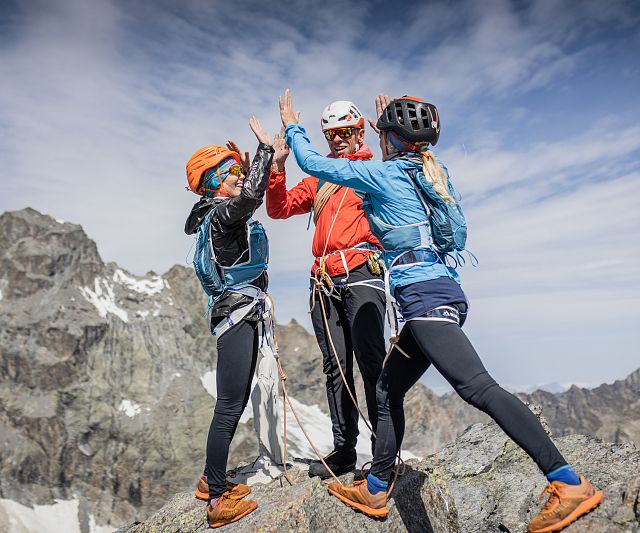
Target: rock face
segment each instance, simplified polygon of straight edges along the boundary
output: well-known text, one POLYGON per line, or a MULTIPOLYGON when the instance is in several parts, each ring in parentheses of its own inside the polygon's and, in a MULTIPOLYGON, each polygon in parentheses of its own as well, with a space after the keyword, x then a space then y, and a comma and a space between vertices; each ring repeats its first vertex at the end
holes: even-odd
MULTIPOLYGON (((102 524, 122 524, 147 517, 178 490, 190 490, 202 467, 207 431, 215 401, 207 391, 215 359, 215 342, 209 334, 205 316, 206 300, 190 268, 176 266, 160 277, 152 272, 142 277, 132 275, 112 263, 103 262, 94 243, 77 224, 61 223, 32 209, 0 214, 0 436, 0 497, 28 504, 50 504, 55 499, 80 498, 80 507, 102 524)), ((554 432, 559 435, 576 432, 596 435, 613 442, 640 441, 640 370, 625 380, 591 390, 573 388, 560 396, 537 392, 523 397, 541 404, 554 432)), ((438 397, 420 384, 407 394, 407 429, 404 447, 420 457, 438 450, 461 434, 470 424, 487 419, 456 396, 438 397)), ((320 353, 314 337, 294 322, 277 328, 279 345, 291 395, 300 402, 327 412, 320 353)), ((257 454, 252 425, 241 422, 233 442, 230 464, 250 460, 257 454)), ((296 455, 296 445, 290 442, 290 454, 296 455)))
MULTIPOLYGON (((389 503, 390 515, 384 520, 373 520, 349 508, 328 494, 324 485, 299 473, 291 487, 283 480, 253 487, 252 495, 258 502, 258 510, 240 521, 226 527, 224 531, 323 532, 330 531, 347 533, 352 531, 461 533, 522 532, 541 506, 537 496, 547 483, 533 462, 494 424, 474 424, 456 441, 439 452, 424 459, 408 461, 404 475, 399 478, 389 503)), ((598 487, 605 491, 605 500, 597 509, 564 530, 568 533, 637 533, 640 529, 640 453, 633 444, 607 444, 595 438, 574 435, 557 439, 557 444, 565 456, 598 487)), ((203 531, 207 528, 204 503, 196 501, 190 492, 175 496, 159 511, 144 522, 120 529, 117 533, 186 532, 203 531)), ((352 476, 342 476, 343 483, 352 482, 352 476)))
MULTIPOLYGON (((156 510, 158 498, 166 498, 179 487, 189 488, 202 470, 207 431, 215 402, 200 381, 215 365, 215 344, 206 326, 206 299, 190 268, 176 266, 163 276, 136 277, 101 259, 95 245, 78 225, 58 222, 31 209, 0 215, 0 450, 0 497, 28 504, 44 504, 78 495, 99 523, 121 524, 156 510)), ((233 463, 255 457, 257 446, 251 425, 240 424, 231 457, 233 463)))

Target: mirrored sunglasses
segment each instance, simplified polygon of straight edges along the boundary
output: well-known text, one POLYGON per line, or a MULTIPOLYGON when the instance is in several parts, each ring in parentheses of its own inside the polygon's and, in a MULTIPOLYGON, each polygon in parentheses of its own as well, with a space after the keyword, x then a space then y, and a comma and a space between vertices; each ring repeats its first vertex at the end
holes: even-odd
POLYGON ((336 136, 338 136, 343 139, 347 139, 351 137, 355 128, 349 127, 345 127, 341 128, 337 128, 328 130, 324 132, 325 138, 329 141, 333 141, 336 136))
POLYGON ((242 175, 242 169, 240 165, 234 165, 229 168, 229 173, 235 175, 235 176, 239 176, 242 175))

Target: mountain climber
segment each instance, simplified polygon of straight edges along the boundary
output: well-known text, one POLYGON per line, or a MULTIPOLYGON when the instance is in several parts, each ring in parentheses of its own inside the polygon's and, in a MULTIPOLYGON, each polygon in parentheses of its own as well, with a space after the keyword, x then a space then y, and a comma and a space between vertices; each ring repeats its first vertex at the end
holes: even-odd
MULTIPOLYGON (((275 152, 266 198, 267 213, 274 219, 285 219, 298 214, 312 213, 315 227, 312 249, 315 260, 311 270, 310 303, 312 324, 323 358, 323 371, 326 377, 326 391, 332 424, 333 451, 323 458, 331 470, 338 475, 354 470, 356 463, 356 445, 358 434, 358 409, 347 388, 354 392, 353 363, 354 353, 363 381, 369 420, 374 434, 377 423, 376 383, 381 371, 385 353, 384 330, 384 285, 377 257, 381 247, 371 232, 361 206, 362 200, 349 188, 322 181, 312 176, 306 177, 290 190, 286 188, 285 164, 289 151, 283 137, 279 134, 274 142, 275 152)), ((373 154, 364 142, 364 117, 351 101, 337 101, 328 105, 322 113, 321 127, 329 146, 329 157, 351 161, 370 160, 373 154)), ((309 475, 327 478, 331 475, 320 460, 311 462, 309 475)))
POLYGON ((286 140, 302 170, 328 182, 353 188, 364 193, 367 216, 374 234, 383 246, 383 257, 389 271, 389 289, 394 296, 406 323, 398 338, 392 338, 392 347, 377 383, 378 423, 373 463, 367 477, 349 486, 331 482, 328 491, 345 503, 373 517, 385 517, 388 512, 386 505, 394 463, 404 435, 404 396, 432 363, 465 401, 487 413, 536 463, 548 480, 549 499, 527 528, 530 533, 558 531, 595 507, 602 501, 604 495, 582 476, 577 475, 557 449, 534 414, 517 398, 500 387, 487 372, 475 350, 461 329, 467 310, 467 301, 454 268, 447 266, 444 254, 438 252, 434 227, 424 196, 415 181, 416 176, 426 180, 442 202, 455 202, 447 195, 448 173, 427 147, 437 144, 440 128, 436 107, 412 96, 392 100, 379 94, 376 103, 383 161, 357 161, 324 157, 312 148, 293 108, 291 95, 288 89, 280 99, 280 112, 286 140))
POLYGON ((230 443, 249 398, 258 354, 258 327, 268 282, 266 267, 268 259, 268 243, 262 226, 250 218, 260 205, 267 185, 274 150, 270 137, 264 130, 258 120, 252 117, 249 124, 259 143, 257 151, 249 169, 247 153, 241 156, 237 146, 232 140, 225 146, 208 146, 195 152, 188 161, 186 168, 190 190, 202 197, 193 207, 184 227, 188 235, 200 232, 206 236, 204 244, 210 243, 213 249, 205 248, 203 261, 211 258, 211 250, 215 259, 209 278, 203 276, 207 266, 194 265, 201 281, 208 280, 211 297, 211 331, 217 338, 217 357, 216 376, 217 400, 208 435, 204 475, 200 478, 195 496, 209 502, 206 509, 209 525, 213 528, 237 521, 257 508, 257 501, 242 499, 250 493, 250 488, 242 483, 236 484, 226 480, 226 469, 230 443), (223 277, 215 277, 220 271, 223 277))

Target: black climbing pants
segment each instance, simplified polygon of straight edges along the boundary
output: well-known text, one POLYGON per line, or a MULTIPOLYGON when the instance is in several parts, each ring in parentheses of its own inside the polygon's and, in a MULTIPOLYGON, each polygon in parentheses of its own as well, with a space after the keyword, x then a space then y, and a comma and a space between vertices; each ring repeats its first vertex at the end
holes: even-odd
MULTIPOLYGON (((354 285, 337 290, 335 295, 328 296, 318 288, 313 288, 311 318, 316 337, 323 356, 323 371, 326 377, 326 391, 332 425, 334 449, 339 450, 355 449, 358 433, 358 412, 345 386, 329 338, 330 334, 350 389, 355 393, 353 373, 353 357, 354 353, 363 381, 369 421, 375 433, 378 416, 376 398, 376 383, 380 374, 385 354, 384 328, 385 302, 384 292, 369 286, 354 285), (324 304, 327 317, 325 324, 320 298, 324 304)), ((350 271, 348 282, 355 283, 360 281, 380 279, 369 272, 366 264, 350 271)), ((335 276, 334 280, 338 282, 345 276, 335 276)))
POLYGON ((229 447, 242 413, 248 402, 250 396, 252 380, 255 370, 259 345, 258 322, 242 320, 217 339, 217 360, 216 377, 217 399, 208 435, 205 473, 209 487, 209 497, 217 497, 227 490, 226 483, 226 475, 229 447))
POLYGON ((513 440, 533 459, 544 474, 567 464, 533 413, 516 397, 500 387, 488 373, 470 342, 457 324, 443 321, 409 321, 402 330, 398 344, 412 358, 407 358, 396 349, 393 350, 377 382, 378 422, 374 458, 371 473, 383 480, 390 480, 397 452, 403 440, 405 424, 403 404, 405 394, 432 364, 445 378, 465 401, 491 416, 506 434, 513 440))

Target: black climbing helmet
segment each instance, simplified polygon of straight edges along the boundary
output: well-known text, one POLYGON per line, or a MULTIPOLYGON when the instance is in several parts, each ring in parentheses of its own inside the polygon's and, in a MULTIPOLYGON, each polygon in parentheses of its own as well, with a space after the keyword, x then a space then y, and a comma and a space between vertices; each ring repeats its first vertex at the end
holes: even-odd
POLYGON ((440 131, 439 115, 435 106, 418 98, 410 96, 404 96, 392 101, 383 111, 377 122, 377 127, 382 131, 393 131, 400 137, 409 142, 427 142, 433 146, 437 143, 440 131))

